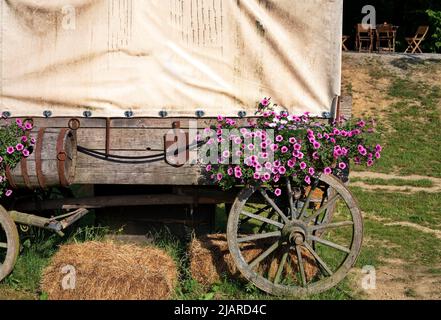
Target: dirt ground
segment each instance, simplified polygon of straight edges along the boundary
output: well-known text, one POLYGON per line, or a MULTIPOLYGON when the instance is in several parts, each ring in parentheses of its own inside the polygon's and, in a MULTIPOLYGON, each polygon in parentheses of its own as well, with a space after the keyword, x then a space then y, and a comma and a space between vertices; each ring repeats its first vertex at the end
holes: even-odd
POLYGON ((436 62, 441 63, 441 55, 433 54, 427 54, 415 56, 411 56, 402 54, 395 54, 391 55, 385 54, 372 54, 345 52, 343 56, 342 77, 342 94, 352 96, 353 100, 353 116, 358 117, 369 115, 381 118, 382 113, 388 109, 392 104, 398 102, 387 94, 387 89, 391 83, 389 75, 408 77, 417 82, 423 82, 430 85, 440 85, 441 73, 441 68, 435 68, 429 73, 426 68, 420 68, 427 63, 436 62))
MULTIPOLYGON (((411 56, 398 54, 394 55, 386 55, 351 53, 344 53, 343 62, 343 95, 351 95, 353 99, 353 116, 358 117, 373 117, 380 119, 397 100, 388 94, 388 90, 394 77, 399 77, 433 86, 441 86, 441 55, 429 55, 411 56)), ((359 268, 352 271, 352 286, 363 298, 378 300, 441 299, 441 274, 435 270, 440 270, 441 266, 421 267, 409 266, 407 262, 399 259, 384 259, 382 265, 376 269, 376 288, 368 290, 362 288, 362 280, 366 275, 359 268)), ((368 172, 352 172, 351 177, 362 179, 379 179, 388 180, 392 179, 411 180, 428 179, 434 184, 431 188, 424 188, 405 186, 373 185, 358 181, 350 184, 355 187, 359 187, 368 191, 408 193, 423 192, 441 194, 441 179, 425 176, 406 176, 368 172)), ((441 230, 430 229, 415 223, 390 221, 381 217, 371 217, 369 219, 378 219, 384 225, 392 228, 398 226, 411 228, 440 239, 441 235, 441 230)), ((369 246, 372 241, 366 236, 364 245, 369 246)))

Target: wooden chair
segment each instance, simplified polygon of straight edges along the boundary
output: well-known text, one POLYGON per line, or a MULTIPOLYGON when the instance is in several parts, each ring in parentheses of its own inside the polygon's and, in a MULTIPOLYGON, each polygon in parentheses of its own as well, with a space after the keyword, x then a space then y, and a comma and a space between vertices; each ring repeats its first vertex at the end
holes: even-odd
POLYGON ((382 51, 393 52, 395 52, 395 41, 396 33, 394 27, 390 24, 381 24, 383 25, 378 25, 376 31, 376 37, 377 41, 376 43, 376 47, 379 53, 382 51))
POLYGON ((344 35, 342 37, 342 47, 343 51, 349 51, 346 45, 346 43, 350 38, 350 36, 344 35))
POLYGON ((369 27, 365 28, 363 24, 357 24, 356 29, 356 47, 359 52, 362 52, 364 47, 365 49, 366 47, 366 51, 371 52, 373 51, 373 46, 374 34, 372 28, 369 27), (366 43, 365 47, 362 45, 366 43))
POLYGON ((420 26, 417 31, 416 36, 412 37, 405 38, 408 43, 408 47, 405 52, 405 53, 409 53, 409 52, 413 54, 417 52, 417 51, 420 53, 424 53, 423 52, 420 47, 421 43, 425 40, 429 30, 429 26, 420 26))

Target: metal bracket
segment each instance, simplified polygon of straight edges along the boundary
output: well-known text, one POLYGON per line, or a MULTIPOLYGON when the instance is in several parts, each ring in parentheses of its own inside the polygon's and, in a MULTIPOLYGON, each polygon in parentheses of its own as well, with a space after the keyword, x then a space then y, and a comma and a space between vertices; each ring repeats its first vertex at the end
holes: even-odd
POLYGON ((167 133, 164 137, 164 143, 165 161, 170 165, 176 167, 182 167, 185 163, 180 164, 182 163, 177 164, 173 163, 170 163, 167 156, 169 154, 170 150, 169 150, 178 140, 178 136, 183 134, 182 133, 186 134, 185 135, 185 145, 186 147, 184 151, 180 150, 177 151, 180 153, 185 152, 185 161, 186 163, 189 159, 189 150, 188 146, 189 140, 189 136, 188 132, 184 132, 181 130, 181 126, 180 121, 177 121, 172 123, 173 134, 167 133))

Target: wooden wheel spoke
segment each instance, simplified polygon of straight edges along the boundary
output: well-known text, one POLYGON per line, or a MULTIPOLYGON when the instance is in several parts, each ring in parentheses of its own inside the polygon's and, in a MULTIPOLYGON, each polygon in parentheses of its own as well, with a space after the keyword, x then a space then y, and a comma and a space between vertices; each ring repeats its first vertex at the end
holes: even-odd
POLYGON ((240 243, 248 242, 256 240, 266 239, 269 238, 279 237, 281 236, 281 232, 280 231, 276 231, 276 232, 265 233, 242 237, 237 239, 237 242, 240 243))
POLYGON ((306 217, 304 220, 306 224, 310 223, 313 220, 319 216, 333 204, 340 196, 338 193, 337 195, 336 195, 330 199, 329 199, 325 205, 321 207, 315 212, 310 216, 306 217))
POLYGON ((301 252, 301 247, 298 245, 297 244, 295 248, 297 256, 298 267, 300 274, 303 288, 304 287, 305 287, 307 282, 305 273, 303 260, 301 252))
POLYGON ((311 199, 313 193, 317 187, 319 181, 317 179, 311 187, 310 192, 309 192, 304 204, 301 210, 298 219, 299 217, 299 219, 303 217, 306 211, 309 206, 311 199))
POLYGON ((281 276, 285 265, 287 260, 288 254, 288 252, 285 252, 284 255, 283 255, 279 266, 274 280, 274 284, 278 284, 280 281, 281 276))
POLYGON ((312 231, 328 229, 334 229, 342 227, 352 226, 355 224, 351 221, 342 221, 344 222, 329 223, 312 226, 311 229, 312 231))
POLYGON ((310 236, 310 239, 314 241, 318 242, 329 247, 342 251, 349 254, 350 253, 350 249, 332 242, 330 241, 325 240, 319 237, 314 236, 310 236))
POLYGON ((244 211, 241 212, 241 213, 253 219, 255 219, 265 223, 273 225, 281 229, 284 227, 284 224, 278 222, 261 216, 257 215, 244 211))
POLYGON ((330 277, 331 275, 332 277, 333 273, 329 267, 327 265, 320 257, 310 245, 306 242, 304 244, 305 246, 310 252, 314 257, 315 259, 323 269, 327 272, 330 277))
MULTIPOLYGON (((258 215, 262 213, 270 208, 271 208, 271 206, 267 206, 265 207, 260 209, 256 212, 253 213, 256 215, 258 215)), ((242 218, 241 223, 243 223, 248 222, 251 218, 252 217, 248 217, 243 219, 242 218)), ((250 206, 250 208, 257 209, 254 207, 250 206)))
POLYGON ((291 184, 290 179, 289 177, 286 178, 287 188, 288 196, 289 200, 289 204, 291 212, 291 214, 292 218, 294 218, 296 214, 297 216, 297 212, 294 208, 294 203, 293 199, 292 188, 291 184))
POLYGON ((278 241, 273 244, 273 245, 260 255, 252 261, 249 265, 251 269, 253 269, 261 262, 277 249, 279 246, 279 241, 278 241))
POLYGON ((268 195, 265 190, 261 189, 260 188, 260 192, 265 199, 273 208, 282 218, 285 223, 288 223, 289 221, 288 217, 282 212, 282 211, 268 195))
POLYGON ((0 243, 0 248, 7 249, 8 247, 7 243, 1 242, 0 243))

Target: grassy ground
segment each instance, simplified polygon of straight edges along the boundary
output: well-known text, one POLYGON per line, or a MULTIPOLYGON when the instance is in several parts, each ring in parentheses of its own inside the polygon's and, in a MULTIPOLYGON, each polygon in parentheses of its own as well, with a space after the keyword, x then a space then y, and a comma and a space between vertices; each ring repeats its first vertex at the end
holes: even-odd
MULTIPOLYGON (((418 60, 392 56, 346 55, 344 61, 344 75, 343 88, 354 98, 354 112, 356 116, 373 116, 379 119, 379 133, 385 149, 381 160, 375 168, 358 168, 354 170, 377 172, 391 174, 390 178, 358 178, 353 180, 373 186, 430 188, 434 186, 431 177, 441 178, 441 146, 438 141, 441 136, 441 60, 418 60), (398 176, 419 175, 419 179, 407 180, 398 176)), ((360 298, 397 299, 441 299, 441 197, 440 193, 416 192, 402 192, 366 189, 351 186, 365 217, 364 246, 353 273, 337 287, 321 295, 313 296, 308 299, 356 299, 360 298), (377 289, 367 292, 360 289, 361 269, 367 265, 375 266, 377 273, 377 289)), ((33 230, 24 237, 23 249, 13 274, 0 285, 0 299, 46 299, 45 294, 39 291, 40 273, 60 243, 72 241, 82 241, 101 238, 105 230, 83 226, 63 240, 44 232, 33 230)), ((181 277, 174 299, 275 299, 262 293, 250 284, 225 279, 210 288, 202 288, 190 275, 188 265, 187 244, 164 230, 154 235, 155 245, 167 250, 178 263, 181 277)), ((217 228, 224 231, 226 221, 223 209, 219 208, 217 216, 217 228)))

